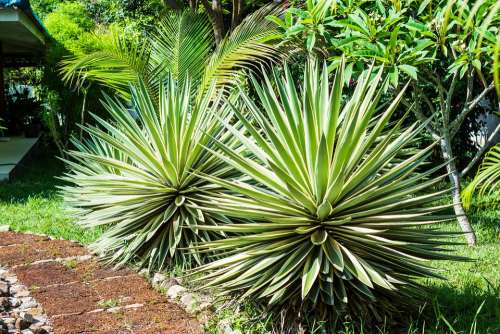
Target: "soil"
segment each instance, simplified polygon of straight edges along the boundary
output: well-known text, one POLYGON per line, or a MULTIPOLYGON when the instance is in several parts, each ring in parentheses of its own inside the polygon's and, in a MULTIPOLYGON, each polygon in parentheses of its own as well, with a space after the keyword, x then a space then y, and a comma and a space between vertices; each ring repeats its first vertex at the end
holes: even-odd
MULTIPOLYGON (((46 240, 42 241, 36 241, 28 243, 15 244, 1 248, 0 257, 0 263, 6 266, 13 266, 29 264, 37 261, 54 259, 59 258, 65 258, 85 255, 89 254, 84 248, 74 243, 68 241, 58 240, 46 240)), ((0 239, 3 240, 3 234, 0 239)), ((26 239, 20 239, 23 241, 26 239)))
POLYGON ((4 232, 2 233, 1 234, 2 238, 0 238, 0 246, 5 246, 19 244, 30 244, 37 241, 42 241, 49 240, 49 238, 48 237, 40 236, 29 234, 21 234, 13 232, 4 232))
POLYGON ((79 280, 79 276, 62 263, 54 262, 46 262, 37 264, 20 266, 13 269, 13 271, 20 280, 24 282, 26 286, 36 289, 36 287, 46 287, 50 285, 71 283, 79 280))
POLYGON ((144 278, 127 268, 117 270, 104 266, 95 259, 84 260, 75 257, 88 254, 85 248, 73 242, 49 239, 44 237, 2 231, 0 235, 0 263, 12 271, 20 282, 29 288, 31 295, 41 304, 55 332, 59 334, 95 333, 102 334, 136 333, 153 334, 199 334, 204 333, 199 323, 178 306, 169 302, 166 297, 154 290, 144 278), (41 264, 33 262, 44 260, 41 264))

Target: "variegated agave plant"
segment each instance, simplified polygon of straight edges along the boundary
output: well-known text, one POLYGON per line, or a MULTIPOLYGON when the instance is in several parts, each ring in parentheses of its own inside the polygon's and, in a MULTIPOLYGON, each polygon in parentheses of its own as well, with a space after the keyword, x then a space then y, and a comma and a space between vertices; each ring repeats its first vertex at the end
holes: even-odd
POLYGON ((171 78, 159 90, 159 101, 153 101, 145 85, 132 86, 132 109, 127 108, 117 100, 106 98, 105 105, 111 116, 111 122, 95 116, 98 126, 84 127, 89 138, 82 142, 74 141, 76 149, 67 153, 74 159, 67 162, 71 169, 64 179, 71 184, 63 188, 66 203, 76 210, 81 225, 88 227, 107 225, 106 231, 91 247, 116 264, 136 261, 154 271, 173 263, 185 266, 191 264, 191 256, 200 263, 204 260, 195 253, 188 253, 179 250, 201 240, 211 240, 214 233, 196 228, 199 223, 214 225, 226 220, 224 216, 217 213, 208 213, 194 206, 208 194, 216 197, 222 189, 191 173, 197 171, 223 178, 234 176, 235 171, 202 147, 213 147, 215 137, 237 151, 234 138, 223 132, 223 127, 215 117, 215 108, 219 117, 226 117, 229 111, 221 102, 221 97, 212 86, 204 97, 196 102, 190 96, 190 84, 188 79, 180 86, 171 78))
POLYGON ((360 79, 350 99, 342 104, 343 81, 343 67, 337 72, 331 86, 326 68, 310 63, 307 67, 302 87, 298 87, 287 68, 284 77, 275 75, 274 82, 265 76, 263 84, 252 82, 259 99, 257 104, 241 89, 241 98, 250 112, 245 116, 235 107, 234 112, 244 126, 244 131, 226 122, 225 126, 251 153, 244 156, 237 154, 225 143, 218 141, 219 151, 213 153, 249 177, 247 182, 229 180, 211 175, 203 175, 205 179, 231 191, 200 205, 198 209, 227 216, 248 219, 250 223, 201 226, 202 230, 235 233, 231 237, 197 245, 200 250, 218 251, 222 257, 193 271, 206 274, 199 280, 208 286, 221 288, 224 294, 239 293, 241 297, 265 302, 275 306, 309 311, 319 318, 332 320, 343 314, 381 317, 386 312, 395 311, 418 290, 414 278, 436 276, 423 262, 433 259, 450 259, 449 255, 442 253, 442 233, 426 227, 454 217, 442 214, 449 206, 433 206, 432 202, 442 197, 448 190, 433 192, 431 187, 444 177, 432 177, 442 166, 425 171, 420 170, 432 147, 421 150, 409 157, 402 153, 425 125, 416 124, 403 129, 401 120, 393 124, 388 121, 396 109, 403 93, 399 94, 390 105, 380 112, 377 107, 382 92, 378 88, 383 72, 375 74, 368 70, 360 79))

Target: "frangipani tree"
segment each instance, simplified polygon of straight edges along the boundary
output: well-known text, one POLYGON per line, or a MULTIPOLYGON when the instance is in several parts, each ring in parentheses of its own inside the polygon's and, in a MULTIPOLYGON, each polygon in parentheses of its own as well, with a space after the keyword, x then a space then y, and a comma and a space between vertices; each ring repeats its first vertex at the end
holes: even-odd
POLYGON ((487 112, 498 111, 498 95, 500 91, 500 84, 497 84, 497 96, 494 92, 495 81, 499 82, 498 54, 500 49, 498 28, 500 3, 494 0, 406 1, 311 0, 301 9, 288 9, 284 20, 272 19, 281 27, 282 43, 299 49, 304 46, 296 42, 301 40, 308 51, 329 59, 329 67, 334 70, 343 56, 346 60, 346 82, 355 82, 365 69, 364 64, 375 59, 375 67, 384 66, 390 78, 385 88, 396 96, 400 90, 402 82, 412 79, 409 91, 402 102, 407 106, 413 105, 412 109, 417 119, 422 121, 433 116, 433 120, 426 125, 427 132, 434 141, 439 141, 439 152, 449 172, 449 180, 454 187, 451 193, 457 219, 470 245, 474 245, 476 240, 472 227, 463 209, 460 198, 461 178, 469 172, 493 143, 500 130, 499 124, 462 171, 458 170, 454 146, 459 132, 467 117, 480 110, 479 106, 488 100, 492 108, 487 112), (315 12, 328 12, 318 17, 315 12))

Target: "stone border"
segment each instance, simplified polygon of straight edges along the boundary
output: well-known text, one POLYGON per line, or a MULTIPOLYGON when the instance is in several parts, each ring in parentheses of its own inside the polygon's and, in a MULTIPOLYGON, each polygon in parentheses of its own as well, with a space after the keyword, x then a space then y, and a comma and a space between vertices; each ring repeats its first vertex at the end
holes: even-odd
MULTIPOLYGON (((148 270, 144 269, 138 272, 139 274, 149 280, 154 288, 161 293, 166 294, 169 300, 170 301, 177 304, 186 310, 190 314, 195 315, 200 323, 204 326, 206 326, 210 320, 214 319, 216 312, 214 305, 215 299, 212 295, 198 293, 190 290, 182 285, 182 280, 179 278, 171 278, 164 274, 159 272, 156 273, 152 276, 149 275, 148 270)), ((216 325, 216 326, 220 334, 243 334, 238 330, 234 330, 231 325, 229 319, 220 319, 216 325)))
POLYGON ((53 328, 49 324, 48 317, 43 311, 41 306, 30 294, 28 288, 19 282, 15 274, 0 266, 0 334, 11 334, 15 333, 30 334, 54 334, 53 328))
MULTIPOLYGON (((45 311, 43 297, 38 304, 37 292, 30 293, 31 288, 27 287, 23 271, 25 266, 35 266, 39 265, 43 267, 51 263, 58 263, 66 266, 68 262, 85 263, 93 259, 96 254, 88 251, 85 247, 84 255, 77 252, 71 252, 59 257, 54 256, 50 258, 30 259, 27 263, 14 261, 8 266, 0 266, 0 334, 54 334, 58 329, 57 323, 63 317, 85 314, 119 314, 123 312, 137 316, 142 308, 148 309, 149 299, 142 301, 145 297, 140 293, 137 301, 124 305, 112 305, 103 308, 97 303, 98 308, 77 313, 57 314, 52 311, 45 311)), ((158 303, 152 303, 158 308, 164 307, 175 312, 181 312, 181 318, 170 323, 168 319, 165 325, 170 326, 176 330, 184 330, 200 333, 204 331, 193 314, 177 303, 174 303, 166 297, 164 291, 152 289, 149 281, 137 274, 137 270, 130 267, 124 269, 132 276, 143 281, 152 295, 158 296, 158 303)), ((79 248, 83 245, 76 241, 55 238, 44 234, 29 232, 14 232, 14 234, 41 237, 45 239, 38 242, 67 242, 79 248)), ((164 324, 156 325, 157 319, 149 315, 140 319, 146 320, 139 326, 145 326, 153 331, 163 328, 164 324)), ((25 241, 14 239, 8 237, 6 245, 0 246, 0 250, 26 246, 25 241)), ((43 285, 44 289, 48 289, 80 283, 80 281, 50 284, 50 280, 43 285)), ((121 279, 127 276, 119 275, 117 276, 104 276, 88 282, 104 282, 114 279, 121 279)), ((123 289, 121 288, 110 293, 124 293, 130 289, 125 284, 123 289)), ((0 232, 10 232, 10 227, 0 225, 0 232)), ((99 289, 96 285, 96 292, 99 296, 99 289)), ((12 253, 14 250, 8 250, 6 254, 12 253)), ((104 320, 108 316, 98 316, 104 320)), ((99 265, 97 268, 108 270, 99 265)))

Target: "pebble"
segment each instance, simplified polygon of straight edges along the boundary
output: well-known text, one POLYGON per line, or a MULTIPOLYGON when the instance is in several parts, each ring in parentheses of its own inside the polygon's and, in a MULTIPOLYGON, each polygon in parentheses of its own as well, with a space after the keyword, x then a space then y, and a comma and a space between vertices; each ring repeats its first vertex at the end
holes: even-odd
POLYGON ((5 282, 0 281, 0 297, 5 297, 9 296, 9 285, 5 282))
POLYGON ((21 318, 17 318, 15 324, 15 328, 19 331, 21 331, 30 327, 31 323, 28 322, 21 318))
POLYGON ((191 312, 195 311, 196 304, 198 303, 197 299, 195 297, 192 293, 187 293, 183 295, 180 300, 181 302, 189 312, 191 312))
POLYGON ((10 273, 5 269, 0 267, 0 334, 53 334, 53 330, 48 324, 48 318, 43 312, 42 308, 30 294, 26 286, 20 284, 16 276, 10 273))
POLYGON ((173 285, 168 289, 167 294, 169 298, 174 299, 178 298, 180 294, 186 291, 186 288, 183 287, 179 285, 173 285))

